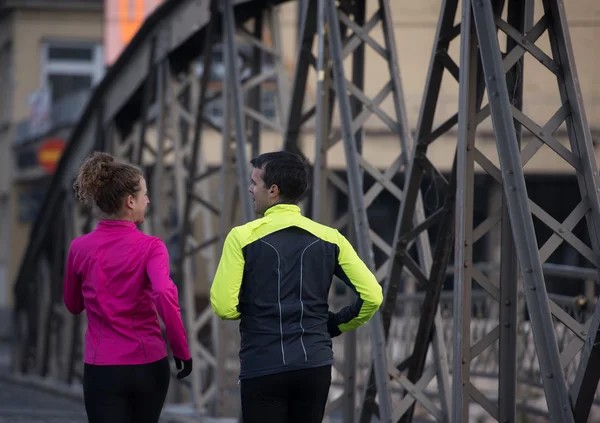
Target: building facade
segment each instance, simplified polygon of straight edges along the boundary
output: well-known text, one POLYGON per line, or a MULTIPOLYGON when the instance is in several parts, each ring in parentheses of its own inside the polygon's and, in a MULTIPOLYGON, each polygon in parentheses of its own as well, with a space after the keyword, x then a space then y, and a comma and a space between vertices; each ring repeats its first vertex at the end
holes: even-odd
MULTIPOLYGON (((147 15, 161 1, 95 0, 0 0, 0 309, 9 309, 12 302, 12 286, 28 241, 30 228, 61 150, 92 89, 147 15)), ((413 132, 417 122, 441 0, 421 0, 417 2, 391 1, 394 28, 409 123, 413 132)), ((595 136, 600 132, 600 86, 596 69, 600 59, 595 43, 600 33, 600 7, 595 0, 565 0, 581 89, 589 123, 595 136)), ((572 191, 576 183, 567 163, 549 149, 543 148, 525 168, 534 189, 540 189, 539 204, 546 209, 564 192, 572 191)), ((555 77, 529 56, 525 63, 525 111, 537 124, 543 126, 559 107, 555 77)), ((378 117, 372 117, 364 124, 365 158, 379 169, 388 168, 400 153, 399 141, 378 117)), ((285 65, 290 81, 293 75, 297 49, 297 2, 282 6, 280 17, 285 65)), ((388 69, 374 50, 366 46, 365 93, 373 98, 389 79, 388 69)), ((370 208, 370 219, 379 226, 379 233, 391 235, 397 211, 393 198, 384 194, 370 208)), ((442 172, 449 173, 456 144, 456 132, 447 135, 431 146, 428 156, 442 172)), ((457 111, 458 83, 445 77, 435 121, 439 124, 457 111)), ((500 194, 479 168, 476 195, 480 198, 475 215, 485 215, 500 194)), ((221 135, 211 130, 206 132, 203 152, 206 165, 219 165, 221 135)), ((494 157, 496 148, 489 119, 478 131, 478 147, 486 156, 494 157)), ((328 154, 328 166, 343 174, 345 165, 342 143, 338 143, 328 154)), ((282 147, 281 135, 265 130, 261 136, 261 152, 282 147)), ((261 101, 263 112, 268 116, 274 115, 274 90, 265 85, 261 101)), ((301 137, 302 148, 309 159, 315 156, 314 135, 309 128, 301 137)), ((222 119, 223 111, 218 101, 207 105, 207 114, 216 121, 222 119)), ((316 102, 316 76, 311 73, 306 102, 316 102)), ((347 206, 342 195, 330 197, 338 214, 347 206)), ((389 95, 380 106, 389 116, 394 116, 393 99, 389 95)), ((458 65, 459 39, 451 44, 449 54, 458 65)), ((377 6, 377 0, 368 0, 367 15, 369 19, 377 6)), ((217 74, 222 54, 217 46, 213 72, 217 74)), ((369 35, 380 44, 385 45, 381 31, 374 31, 369 35)), ((550 52, 548 38, 545 34, 538 45, 546 52, 550 52)), ((423 194, 425 205, 434 200, 434 189, 423 194)), ((536 22, 541 16, 542 0, 536 0, 536 22)), ((497 254, 496 247, 491 245, 482 260, 497 254)), ((566 135, 561 128, 555 135, 566 146, 566 135)), ((220 89, 218 74, 210 89, 220 89)), ((560 261, 569 262, 567 254, 560 261)), ((336 112, 333 124, 339 123, 336 112)))
MULTIPOLYGON (((103 0, 40 0, 32 1, 0 0, 0 310, 6 314, 12 305, 12 288, 29 236, 29 231, 71 129, 86 102, 90 91, 104 75, 103 27, 103 0)), ((0 322, 11 322, 5 318, 0 318, 0 322)), ((7 332, 0 327, 0 334, 7 332)))

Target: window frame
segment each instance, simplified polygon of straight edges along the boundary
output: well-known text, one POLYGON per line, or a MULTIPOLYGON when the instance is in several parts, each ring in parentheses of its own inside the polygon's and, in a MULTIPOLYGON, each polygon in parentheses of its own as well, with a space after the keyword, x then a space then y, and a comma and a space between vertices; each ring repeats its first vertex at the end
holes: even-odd
POLYGON ((105 70, 104 61, 104 48, 102 42, 49 39, 44 39, 41 44, 40 87, 48 87, 48 75, 55 74, 79 76, 90 76, 92 81, 91 89, 100 82, 104 75, 105 70), (74 48, 89 48, 92 52, 92 60, 88 61, 74 60, 49 59, 49 52, 51 47, 74 48))

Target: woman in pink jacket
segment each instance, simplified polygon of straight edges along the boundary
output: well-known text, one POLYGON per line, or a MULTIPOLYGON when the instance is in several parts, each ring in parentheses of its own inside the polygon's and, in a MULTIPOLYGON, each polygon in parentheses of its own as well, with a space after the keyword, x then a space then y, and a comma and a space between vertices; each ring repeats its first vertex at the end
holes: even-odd
POLYGON ((172 350, 177 368, 182 370, 177 375, 179 379, 188 376, 193 368, 178 302, 178 291, 170 276, 169 259, 166 247, 161 239, 146 235, 135 227, 144 221, 145 210, 149 202, 145 180, 141 171, 133 165, 119 162, 107 153, 93 153, 81 166, 74 186, 78 199, 85 205, 96 205, 105 215, 92 232, 73 240, 68 253, 63 292, 65 305, 71 313, 76 314, 86 311, 88 323, 85 335, 83 387, 86 411, 90 423, 158 422, 169 386, 170 374, 166 345, 161 333, 157 311, 166 326, 166 335, 172 350))

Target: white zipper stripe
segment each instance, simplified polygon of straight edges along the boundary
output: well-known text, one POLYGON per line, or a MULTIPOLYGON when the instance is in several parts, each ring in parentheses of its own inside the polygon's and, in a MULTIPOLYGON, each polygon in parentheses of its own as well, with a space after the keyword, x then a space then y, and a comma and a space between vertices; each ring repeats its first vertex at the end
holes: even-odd
POLYGON ((275 247, 269 243, 263 240, 260 240, 264 243, 270 246, 276 252, 278 260, 278 265, 277 269, 278 275, 278 299, 280 319, 280 327, 281 347, 283 363, 286 366, 285 355, 283 338, 282 319, 282 312, 280 296, 281 296, 281 277, 280 268, 281 262, 279 253, 275 247))
POLYGON ((304 353, 305 359, 305 363, 307 360, 307 354, 305 346, 303 341, 304 329, 302 323, 304 307, 302 298, 303 286, 303 257, 308 248, 313 245, 319 241, 319 238, 317 240, 308 245, 303 251, 301 256, 300 279, 300 296, 301 310, 300 325, 302 332, 300 339, 301 343, 304 353))

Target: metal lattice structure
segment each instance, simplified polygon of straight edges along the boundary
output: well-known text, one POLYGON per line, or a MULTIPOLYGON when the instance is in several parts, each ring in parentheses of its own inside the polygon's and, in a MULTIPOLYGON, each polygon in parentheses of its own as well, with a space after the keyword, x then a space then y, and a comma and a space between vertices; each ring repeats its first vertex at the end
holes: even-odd
MULTIPOLYGON (((251 158, 264 148, 267 136, 273 149, 283 148, 312 157, 312 191, 303 209, 314 219, 344 230, 384 287, 384 305, 367 326, 335 340, 336 363, 327 414, 344 422, 410 422, 418 412, 440 422, 467 422, 474 402, 498 422, 516 422, 517 410, 532 410, 516 391, 526 385, 536 386, 543 400, 536 411, 556 422, 585 422, 595 401, 600 373, 597 348, 600 312, 570 313, 572 302, 548 296, 543 275, 551 272, 598 280, 600 221, 599 182, 594 150, 581 99, 563 0, 543 0, 543 17, 535 23, 533 0, 462 0, 443 0, 415 134, 410 134, 390 5, 390 0, 378 0, 375 13, 367 17, 366 0, 308 0, 300 3, 299 34, 294 73, 288 76, 283 57, 278 1, 216 0, 165 1, 148 19, 98 87, 72 135, 33 231, 16 285, 16 372, 72 386, 81 382, 81 347, 85 316, 72 317, 62 305, 62 278, 67 248, 74 237, 94 229, 94 212, 76 206, 71 186, 78 165, 92 150, 104 150, 144 168, 152 201, 143 229, 167 242, 196 370, 188 380, 173 383, 169 402, 188 403, 198 412, 214 416, 237 415, 237 343, 234 323, 216 320, 206 298, 226 232, 233 226, 254 218, 250 197, 245 194, 251 158), (543 145, 572 165, 580 187, 580 200, 566 220, 559 222, 529 198, 523 168, 543 145), (524 55, 531 55, 555 75, 562 104, 548 122, 536 123, 524 113, 524 55), (362 128, 371 116, 377 117, 397 139, 400 153, 387 169, 379 169, 368 160, 369 143, 362 128), (473 222, 475 167, 491 176, 503 194, 501 203, 477 227, 473 222), (391 244, 369 215, 371 205, 384 191, 397 201, 397 220, 391 244), (431 144, 458 125, 458 142, 451 174, 438 170, 428 155, 431 144), (387 65, 389 79, 371 99, 365 91, 365 49, 372 48, 387 65), (473 261, 473 249, 495 227, 501 229, 500 268, 493 270, 473 261), (444 71, 459 84, 457 112, 434 128, 444 71), (567 243, 590 262, 586 270, 546 262, 561 243, 567 243), (439 183, 441 199, 436 210, 426 213, 420 191, 426 174, 439 183), (476 143, 477 127, 491 120, 498 156, 486 157, 476 143), (346 212, 336 217, 328 213, 326 198, 336 192, 349 204, 346 212), (335 172, 327 163, 338 143, 343 147, 345 175, 335 172), (219 157, 211 157, 203 139, 209 130, 220 134, 219 157), (274 112, 267 113, 259 101, 266 86, 274 95, 274 112), (411 297, 399 291, 402 281, 414 280, 421 291, 411 297), (554 231, 551 238, 540 241, 533 217, 554 231), (577 239, 572 229, 585 217, 589 239, 577 239), (453 305, 442 291, 454 267, 453 305), (552 135, 563 123, 567 128, 569 147, 552 135), (303 134, 314 129, 314 152, 303 147, 303 134), (450 43, 460 38, 460 60, 454 60, 449 52, 450 43), (547 54, 535 44, 546 33, 552 50, 547 54), (217 103, 224 112, 219 119, 206 111, 217 103), (306 93, 316 88, 316 105, 308 104, 306 93), (392 115, 381 106, 388 97, 393 104, 392 115), (344 60, 352 58, 351 75, 346 75, 344 60), (380 250, 385 258, 376 264, 374 249, 380 250), (213 61, 220 54, 225 59, 221 69, 213 61), (524 129, 534 135, 524 146, 524 129), (365 174, 376 182, 365 189, 365 174), (500 45, 498 33, 505 34, 506 46, 500 45), (315 70, 314 87, 309 76, 311 66, 315 70), (380 31, 383 45, 371 33, 380 31), (212 74, 222 71, 219 82, 212 74)), ((332 309, 341 298, 332 296, 332 309)))

